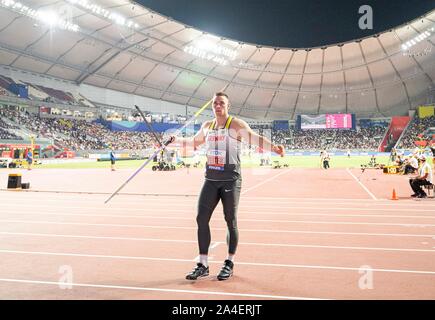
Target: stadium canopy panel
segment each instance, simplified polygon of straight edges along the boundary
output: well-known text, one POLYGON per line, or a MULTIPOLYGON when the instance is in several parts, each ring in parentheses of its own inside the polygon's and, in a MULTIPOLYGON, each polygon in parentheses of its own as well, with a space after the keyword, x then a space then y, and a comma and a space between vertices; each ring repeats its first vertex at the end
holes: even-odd
POLYGON ((297 114, 335 113, 339 112, 354 113, 360 116, 380 116, 403 115, 428 102, 428 98, 435 91, 435 10, 414 21, 371 37, 325 47, 299 49, 266 47, 259 44, 243 43, 202 32, 150 10, 134 2, 119 0, 91 1, 76 0, 0 0, 0 64, 12 68, 95 86, 197 107, 208 101, 213 93, 225 87, 232 100, 232 112, 237 115, 260 119, 295 119, 297 114))

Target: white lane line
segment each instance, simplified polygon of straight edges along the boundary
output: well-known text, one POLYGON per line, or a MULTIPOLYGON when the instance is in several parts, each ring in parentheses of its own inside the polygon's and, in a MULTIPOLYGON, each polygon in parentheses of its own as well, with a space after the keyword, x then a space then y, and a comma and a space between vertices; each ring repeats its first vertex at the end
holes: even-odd
MULTIPOLYGON (((320 201, 324 201, 346 204, 358 202, 369 205, 380 206, 404 206, 408 205, 414 207, 418 207, 433 206, 428 202, 423 201, 419 202, 409 199, 403 199, 397 203, 392 203, 386 199, 377 199, 376 202, 372 199, 364 198, 325 198, 303 197, 298 198, 288 197, 254 197, 244 196, 240 201, 241 204, 245 201, 260 202, 272 202, 276 204, 278 202, 317 203, 320 201)), ((196 204, 197 199, 193 198, 183 197, 178 196, 170 197, 162 195, 146 196, 140 195, 145 199, 136 201, 130 198, 117 200, 117 199, 112 200, 114 204, 120 204, 128 200, 129 203, 141 203, 153 201, 159 202, 170 199, 175 203, 178 203, 182 201, 189 202, 196 204)), ((65 199, 64 197, 54 198, 41 197, 41 195, 37 195, 37 198, 28 199, 31 201, 42 201, 40 202, 51 201, 55 202, 64 201, 78 202, 76 200, 87 201, 98 203, 105 199, 103 199, 76 197, 77 198, 65 199)), ((17 199, 21 201, 27 192, 21 193, 7 191, 11 194, 7 197, 12 198, 18 194, 17 199)), ((123 195, 118 195, 119 197, 123 195)))
POLYGON ((347 168, 346 170, 355 180, 372 198, 373 200, 377 200, 377 199, 368 189, 361 181, 357 179, 353 173, 347 168))
MULTIPOLYGON (((382 251, 392 251, 415 252, 426 252, 435 253, 435 250, 427 249, 416 249, 410 248, 412 249, 400 248, 393 248, 371 247, 363 247, 341 246, 333 246, 311 245, 288 244, 277 244, 259 243, 255 243, 255 245, 262 246, 288 247, 297 248, 309 248, 332 249, 356 250, 382 251)), ((244 245, 254 245, 254 243, 245 242, 244 245)))
MULTIPOLYGON (((214 257, 214 255, 210 255, 212 249, 216 248, 220 243, 221 245, 221 242, 215 242, 209 247, 209 251, 208 260, 212 260, 214 257)), ((200 255, 197 256, 192 260, 196 262, 199 261, 200 261, 200 255)), ((196 241, 190 241, 193 242, 198 242, 196 241)))
MULTIPOLYGON (((367 247, 345 246, 332 246, 318 245, 296 244, 272 243, 246 242, 240 242, 239 245, 256 246, 276 247, 299 248, 306 248, 329 249, 333 249, 356 250, 379 251, 388 251, 419 252, 426 252, 435 253, 435 250, 429 249, 405 248, 395 248, 373 247, 367 247)), ((159 238, 155 239, 151 238, 137 238, 133 239, 137 241, 140 239, 143 241, 170 242, 177 242, 172 240, 163 240, 159 238)), ((189 241, 183 240, 179 242, 189 242, 191 243, 195 241, 189 241)), ((192 260, 199 259, 199 255, 192 260)))
MULTIPOLYGON (((103 195, 97 194, 91 195, 84 193, 75 193, 69 194, 62 191, 53 191, 49 192, 41 190, 32 190, 12 191, 5 189, 0 189, 0 191, 12 197, 16 196, 19 197, 26 196, 30 197, 34 196, 37 198, 46 198, 64 200, 68 198, 72 200, 81 199, 79 200, 99 201, 104 200, 106 195, 111 194, 108 192, 103 195), (48 194, 41 195, 41 194, 46 193, 48 194)), ((136 200, 140 202, 151 200, 159 201, 163 198, 174 200, 194 201, 198 196, 198 194, 188 194, 190 195, 181 194, 177 195, 160 193, 152 194, 124 194, 122 193, 117 195, 118 201, 115 197, 114 202, 127 200, 132 201, 136 200), (142 200, 138 200, 139 197, 142 200)), ((307 197, 302 198, 290 197, 256 196, 244 196, 243 199, 252 200, 271 200, 275 201, 280 200, 309 200, 341 201, 348 201, 352 202, 356 201, 369 202, 374 202, 370 199, 364 198, 333 198, 327 197, 323 198, 307 197)), ((293 169, 290 168, 281 173, 287 172, 293 169)))
MULTIPOLYGON (((17 220, 1 219, 0 222, 9 223, 18 223, 41 224, 70 225, 89 226, 112 227, 141 228, 170 229, 183 229, 196 230, 196 227, 165 226, 152 225, 132 224, 103 224, 95 223, 73 222, 42 221, 26 220, 17 220)), ((304 224, 321 224, 344 225, 363 225, 386 226, 416 227, 422 228, 429 227, 435 227, 435 224, 428 224, 406 223, 382 223, 360 222, 352 222, 330 221, 317 221, 295 220, 286 220, 287 223, 304 224)), ((262 229, 238 229, 241 231, 266 232, 288 232, 285 230, 278 230, 274 229, 272 230, 262 229)), ((213 228, 213 230, 228 230, 225 228, 213 228)))
MULTIPOLYGON (((302 198, 297 200, 283 201, 271 200, 247 199, 244 197, 240 199, 240 205, 257 205, 262 204, 266 206, 270 204, 274 205, 278 204, 282 207, 287 205, 298 204, 318 204, 318 201, 314 202, 309 199, 302 198)), ((413 210, 417 207, 433 207, 433 204, 429 204, 428 202, 422 202, 408 201, 405 199, 400 202, 388 202, 382 203, 383 200, 378 200, 376 203, 369 199, 364 199, 372 201, 370 203, 364 202, 357 204, 361 205, 378 207, 382 206, 391 207, 399 207, 404 208, 408 207, 413 210)), ((128 200, 129 204, 134 204, 143 205, 145 201, 149 207, 158 206, 163 202, 166 206, 170 205, 178 207, 180 203, 184 203, 183 206, 189 205, 196 206, 197 200, 190 200, 178 199, 173 201, 165 202, 161 199, 147 199, 140 201, 128 200)), ((43 203, 52 202, 56 202, 60 205, 65 205, 65 203, 77 203, 77 199, 66 200, 62 199, 55 200, 42 197, 29 200, 33 203, 41 202, 43 203)), ((349 202, 335 201, 333 206, 340 205, 349 205, 349 202)), ((88 201, 90 205, 95 204, 100 204, 101 200, 100 199, 92 201, 93 202, 88 201)), ((125 199, 124 203, 113 201, 113 205, 125 205, 125 199)), ((23 200, 22 196, 21 198, 17 198, 17 200, 23 200)), ((81 199, 80 202, 86 202, 81 199)), ((356 200, 351 203, 357 203, 356 200)), ((321 199, 324 200, 331 200, 329 199, 321 199)), ((85 206, 89 204, 87 202, 85 206)), ((109 207, 113 209, 113 206, 109 207)), ((15 205, 20 205, 19 203, 15 205)))
MULTIPOLYGON (((111 194, 111 192, 80 191, 58 190, 43 190, 39 189, 23 190, 12 190, 0 188, 0 192, 9 193, 13 192, 22 194, 37 195, 49 194, 51 196, 55 195, 59 195, 59 197, 77 197, 79 198, 89 196, 89 198, 95 197, 100 197, 100 201, 105 199, 101 197, 103 197, 111 194)), ((172 194, 164 193, 121 193, 117 196, 134 197, 163 197, 180 198, 197 197, 197 194, 182 194, 170 193, 172 194)))
POLYGON ((216 242, 210 246, 210 249, 214 249, 215 248, 223 242, 216 242))
POLYGON ((241 195, 243 195, 248 192, 259 187, 264 184, 271 181, 280 176, 286 174, 292 170, 293 169, 287 169, 283 171, 261 182, 241 192, 241 195))
MULTIPOLYGON (((130 256, 98 255, 94 254, 68 253, 52 252, 30 251, 4 250, 0 249, 0 253, 13 254, 43 255, 50 256, 67 256, 76 257, 99 258, 108 259, 131 260, 163 261, 180 262, 192 262, 192 260, 188 259, 158 258, 159 257, 130 256)), ((334 266, 312 265, 288 264, 258 263, 246 262, 236 262, 240 265, 255 266, 266 267, 289 268, 321 269, 355 271, 359 271, 361 267, 348 267, 334 266)), ((397 273, 407 273, 424 274, 435 275, 435 271, 416 270, 398 269, 393 269, 373 268, 371 271, 397 273)), ((221 261, 208 261, 212 264, 221 264, 221 261)))
MULTIPOLYGON (((414 208, 371 208, 353 207, 355 206, 349 207, 335 207, 332 205, 328 207, 322 206, 284 206, 265 206, 253 205, 255 206, 247 205, 243 205, 243 208, 247 208, 270 209, 281 209, 285 210, 289 209, 293 210, 294 209, 308 210, 337 211, 337 210, 342 211, 388 211, 386 212, 394 211, 398 211, 411 212, 417 210, 414 208)), ((435 213, 435 209, 420 209, 419 207, 418 212, 428 212, 435 213)))
POLYGON ((59 234, 36 233, 14 232, 4 232, 0 231, 0 234, 5 235, 16 235, 25 236, 44 237, 48 237, 71 238, 86 239, 109 240, 115 240, 138 241, 147 241, 164 242, 187 243, 197 243, 197 241, 195 240, 168 239, 156 238, 152 238, 130 237, 119 237, 101 236, 81 235, 59 234))
MULTIPOLYGON (((169 212, 196 212, 196 204, 185 205, 174 203, 164 203, 154 206, 146 205, 148 206, 141 208, 115 207, 79 206, 65 206, 65 204, 60 204, 62 210, 69 209, 76 209, 82 211, 83 209, 109 211, 137 211, 142 212, 159 210, 163 210, 169 212), (180 207, 186 207, 192 209, 180 209, 180 207), (172 206, 177 209, 166 209, 172 206)), ((245 208, 267 209, 274 210, 278 209, 287 210, 292 210, 296 209, 301 210, 311 210, 334 211, 384 211, 388 212, 395 211, 393 212, 400 211, 407 212, 416 210, 416 208, 382 208, 350 207, 318 206, 276 206, 268 205, 264 206, 256 205, 246 205, 244 204, 240 207, 245 208)), ((57 212, 60 206, 31 204, 25 204, 5 203, 1 206, 5 208, 10 207, 14 209, 25 208, 43 208, 52 209, 57 212)), ((435 209, 424 209, 418 208, 418 212, 426 212, 435 213, 435 209)), ((242 210, 241 212, 251 213, 252 212, 242 210)), ((218 208, 222 208, 222 206, 218 204, 218 208)))
POLYGON ((0 278, 1 283, 2 282, 23 283, 28 284, 53 285, 57 286, 61 285, 63 286, 86 287, 90 288, 113 289, 127 290, 160 292, 171 293, 198 294, 205 295, 228 296, 244 297, 257 298, 263 298, 293 300, 327 300, 325 299, 317 298, 299 297, 291 296, 269 295, 264 294, 242 293, 225 292, 213 291, 191 290, 171 289, 153 288, 147 287, 125 286, 113 285, 91 284, 87 283, 70 283, 46 281, 33 280, 17 279, 10 279, 0 278))
MULTIPOLYGON (((56 193, 50 193, 47 195, 42 196, 40 195, 46 191, 30 190, 24 190, 20 192, 12 191, 5 189, 0 189, 11 198, 16 197, 21 199, 24 195, 29 197, 36 196, 32 200, 49 199, 51 201, 56 201, 69 200, 74 201, 78 199, 82 201, 86 200, 98 202, 105 199, 103 195, 98 195, 98 194, 87 197, 87 194, 62 194, 62 191, 56 191, 56 193)), ((298 202, 318 200, 335 202, 340 201, 351 202, 353 203, 358 201, 366 203, 374 204, 373 199, 361 198, 333 198, 329 197, 325 198, 307 197, 289 197, 257 196, 245 196, 240 200, 253 201, 271 201, 275 202, 280 200, 285 201, 296 201, 298 202)), ((133 195, 127 194, 118 194, 118 200, 114 198, 114 203, 118 201, 122 202, 126 200, 134 202, 136 201, 142 203, 145 201, 160 201, 164 198, 180 201, 196 201, 198 194, 182 195, 166 194, 160 193, 162 194, 137 194, 133 195), (138 200, 137 198, 140 198, 144 200, 138 200)), ((399 205, 406 204, 422 206, 427 202, 419 202, 409 199, 403 199, 399 205)), ((377 201, 382 201, 387 202, 387 199, 377 199, 377 201)))
MULTIPOLYGON (((157 241, 180 242, 197 243, 197 241, 191 240, 183 240, 177 239, 177 240, 157 238, 126 237, 95 236, 89 235, 80 235, 62 234, 40 233, 16 232, 0 231, 0 234, 7 235, 39 236, 40 237, 58 237, 73 238, 96 239, 121 240, 144 241, 157 241)), ((429 238, 434 238, 434 235, 420 234, 406 234, 372 233, 361 233, 341 232, 313 231, 287 230, 288 233, 303 234, 338 235, 343 236, 341 235, 361 236, 365 236, 396 237, 406 237, 429 238)), ((238 244, 244 244, 246 243, 240 242, 238 244)))
MULTIPOLYGON (((145 214, 138 215, 110 214, 79 213, 82 212, 81 210, 77 213, 61 213, 57 211, 52 212, 50 211, 38 212, 34 210, 31 212, 24 212, 16 211, 12 212, 6 211, 2 211, 0 214, 11 215, 20 215, 39 216, 43 215, 54 216, 65 216, 88 217, 102 217, 125 218, 136 218, 143 219, 147 218, 156 219, 183 220, 187 220, 192 221, 193 217, 184 217, 180 212, 176 211, 177 214, 168 216, 156 216, 145 214)), ((294 212, 290 213, 284 212, 266 212, 260 213, 254 212, 238 211, 239 217, 243 215, 269 215, 296 216, 303 216, 301 217, 310 216, 333 217, 358 217, 381 218, 408 218, 435 219, 435 216, 420 216, 398 215, 392 215, 384 214, 386 215, 364 214, 338 214, 306 213, 294 212)), ((265 219, 250 219, 238 218, 238 221, 259 222, 287 222, 287 220, 265 219)), ((165 211, 165 213, 172 213, 172 211, 165 211)), ((191 211, 186 211, 187 213, 191 211)))

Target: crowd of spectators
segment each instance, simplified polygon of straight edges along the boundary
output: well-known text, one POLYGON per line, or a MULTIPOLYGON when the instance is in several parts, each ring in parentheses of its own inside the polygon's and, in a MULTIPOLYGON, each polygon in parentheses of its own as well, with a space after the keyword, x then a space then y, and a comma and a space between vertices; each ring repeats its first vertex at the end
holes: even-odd
POLYGON ((251 129, 257 130, 264 129, 272 129, 272 125, 270 124, 250 124, 251 129))
POLYGON ((416 117, 414 118, 408 127, 408 128, 402 137, 397 147, 397 148, 402 149, 411 149, 416 147, 415 141, 419 140, 419 135, 423 135, 424 140, 432 137, 426 137, 425 132, 428 128, 435 127, 435 116, 431 116, 423 118, 416 117))
MULTIPOLYGON (((45 117, 41 117, 37 114, 13 110, 1 110, 0 118, 6 118, 10 121, 32 132, 36 138, 52 138, 57 146, 77 151, 98 150, 112 148, 116 150, 141 150, 151 148, 155 145, 154 139, 150 133, 129 131, 111 131, 101 124, 84 120, 45 117)), ((287 150, 319 150, 323 149, 334 150, 376 150, 385 134, 387 126, 357 127, 357 130, 320 129, 300 130, 291 129, 286 131, 270 129, 271 126, 259 125, 255 129, 264 134, 266 130, 271 136, 273 143, 285 145, 287 150)), ((9 125, 1 119, 0 124, 0 134, 2 138, 7 136, 12 139, 7 130, 9 125)), ((422 125, 426 127, 431 123, 435 123, 435 117, 425 118, 422 125)), ((417 125, 416 129, 411 132, 420 132, 417 125)))
POLYGON ((2 119, 3 112, 0 109, 0 139, 3 140, 22 140, 22 137, 18 136, 14 133, 9 130, 11 129, 17 129, 18 127, 19 126, 14 126, 9 124, 2 119))
POLYGON ((36 138, 49 138, 54 140, 57 146, 77 151, 86 150, 99 150, 111 148, 118 150, 140 150, 153 147, 154 141, 150 133, 142 132, 112 131, 100 124, 83 120, 56 118, 45 118, 33 113, 13 111, 4 111, 2 115, 12 121, 20 125, 26 129, 34 133, 36 138))
POLYGON ((387 127, 377 126, 364 128, 357 128, 357 130, 322 129, 297 130, 289 129, 291 130, 280 131, 272 130, 272 141, 276 144, 284 144, 287 150, 319 150, 323 149, 334 150, 346 150, 350 149, 365 150, 376 150, 378 147, 386 131, 387 127))
POLYGON ((0 123, 0 140, 22 140, 22 137, 18 136, 13 133, 8 131, 8 130, 3 129, 0 123))

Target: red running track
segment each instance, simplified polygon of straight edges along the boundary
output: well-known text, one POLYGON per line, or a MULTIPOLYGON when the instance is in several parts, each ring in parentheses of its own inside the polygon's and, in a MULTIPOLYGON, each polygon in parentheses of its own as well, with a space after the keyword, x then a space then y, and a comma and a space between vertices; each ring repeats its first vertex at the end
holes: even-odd
MULTIPOLYGON (((215 278, 226 255, 226 232, 221 206, 217 208, 212 219, 212 248, 210 252, 211 276, 197 281, 186 281, 183 276, 194 267, 197 251, 195 212, 197 196, 203 181, 202 170, 163 172, 144 171, 106 205, 103 201, 131 174, 133 170, 36 170, 29 171, 22 170, 23 180, 31 183, 31 191, 0 191, 0 257, 3 265, 0 271, 0 299, 435 299, 435 264, 435 200, 430 198, 421 201, 411 200, 407 178, 403 176, 387 176, 376 170, 366 170, 362 175, 360 170, 335 169, 326 171, 318 169, 245 169, 239 213, 240 240, 235 262, 235 274, 230 280, 221 282, 215 278), (394 187, 399 197, 399 201, 388 200, 394 187)), ((0 170, 0 186, 6 187, 8 170, 0 170)))

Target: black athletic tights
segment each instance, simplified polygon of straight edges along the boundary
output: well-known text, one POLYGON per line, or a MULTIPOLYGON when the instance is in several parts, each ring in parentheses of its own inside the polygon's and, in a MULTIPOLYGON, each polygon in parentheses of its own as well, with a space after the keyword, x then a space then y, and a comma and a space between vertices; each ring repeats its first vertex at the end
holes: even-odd
POLYGON ((212 214, 219 201, 222 200, 225 220, 228 228, 227 241, 229 254, 235 254, 238 241, 238 234, 236 214, 240 196, 241 186, 241 180, 240 179, 233 181, 215 181, 205 180, 204 184, 201 191, 198 202, 198 211, 197 215, 199 254, 208 254, 208 251, 211 240, 211 236, 209 224, 212 214))

